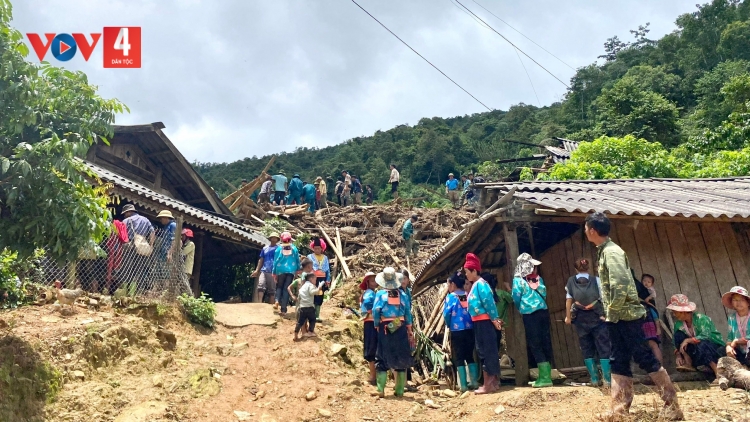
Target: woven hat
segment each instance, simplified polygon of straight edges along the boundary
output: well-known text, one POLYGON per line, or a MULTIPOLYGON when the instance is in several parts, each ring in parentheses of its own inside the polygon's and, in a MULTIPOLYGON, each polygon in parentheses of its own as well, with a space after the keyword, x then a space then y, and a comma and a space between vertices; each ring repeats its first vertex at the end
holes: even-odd
POLYGON ((453 173, 449 173, 448 176, 450 177, 455 175, 453 173))
POLYGON ((690 302, 687 296, 683 294, 674 294, 670 299, 668 303, 666 308, 673 311, 682 312, 694 312, 696 309, 696 305, 694 302, 690 302))
POLYGON ((166 217, 171 218, 169 219, 174 219, 174 218, 171 212, 167 210, 162 210, 157 216, 157 218, 166 217))
POLYGON ((316 181, 321 181, 323 180, 321 176, 318 176, 316 179, 316 181))
POLYGON ((735 294, 745 297, 750 303, 750 295, 748 292, 748 290, 743 287, 739 286, 735 286, 730 289, 730 291, 722 295, 722 303, 726 308, 734 310, 734 306, 732 304, 732 299, 735 294))
POLYGON ((526 253, 521 253, 517 259, 517 263, 515 271, 514 276, 522 278, 528 275, 533 273, 535 266, 541 265, 541 261, 536 260, 532 258, 530 254, 526 253))
POLYGON ((273 232, 267 237, 270 239, 275 237, 278 240, 276 241, 280 240, 280 234, 279 236, 278 232, 273 232))
POLYGON ((403 279, 403 275, 399 273, 392 267, 385 267, 383 272, 376 274, 376 280, 377 284, 384 288, 388 290, 395 290, 401 287, 401 284, 403 279))
POLYGON ((136 210, 133 204, 127 204, 123 206, 122 211, 123 214, 127 212, 135 212, 136 210))

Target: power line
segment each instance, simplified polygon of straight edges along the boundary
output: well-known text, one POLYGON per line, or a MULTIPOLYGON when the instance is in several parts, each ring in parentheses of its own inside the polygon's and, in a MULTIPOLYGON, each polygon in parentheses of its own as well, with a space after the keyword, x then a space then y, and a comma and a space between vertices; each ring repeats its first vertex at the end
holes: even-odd
POLYGON ((490 14, 502 22, 516 32, 533 43, 547 53, 571 69, 577 70, 571 66, 551 52, 546 49, 530 38, 512 26, 507 22, 495 14, 479 3, 475 0, 471 0, 476 4, 490 14))
POLYGON ((550 71, 543 66, 521 49, 514 44, 507 38, 492 27, 479 17, 472 11, 458 0, 454 0, 470 13, 477 18, 486 25, 494 32, 519 51, 541 68, 562 84, 567 88, 571 88, 568 85, 550 71))
POLYGON ((445 73, 418 52, 407 43, 376 18, 359 4, 354 0, 350 0, 358 7, 390 33, 411 50, 445 77, 480 104, 485 107, 489 111, 495 110, 489 107, 455 81, 451 78, 445 73))

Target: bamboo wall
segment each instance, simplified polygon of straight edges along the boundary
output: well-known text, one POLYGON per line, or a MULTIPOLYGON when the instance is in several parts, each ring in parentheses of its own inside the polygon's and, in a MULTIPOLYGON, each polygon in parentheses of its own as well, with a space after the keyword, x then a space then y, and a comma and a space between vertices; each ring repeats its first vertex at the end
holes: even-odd
MULTIPOLYGON (((727 332, 727 313, 721 302, 721 294, 738 284, 749 288, 750 241, 747 224, 712 222, 664 222, 656 220, 630 220, 618 219, 613 221, 611 238, 624 249, 637 276, 647 272, 656 278, 657 306, 662 314, 669 296, 678 293, 686 294, 697 306, 697 311, 709 315, 724 336, 727 332)), ((568 278, 575 273, 573 262, 580 257, 588 258, 592 263, 592 273, 596 272, 596 250, 580 230, 543 253, 539 258, 542 262, 540 273, 546 283, 548 294, 548 304, 551 316, 551 334, 557 368, 583 366, 583 361, 575 329, 564 324, 565 310, 565 284, 568 278)), ((500 280, 506 279, 501 268, 497 273, 500 280)))

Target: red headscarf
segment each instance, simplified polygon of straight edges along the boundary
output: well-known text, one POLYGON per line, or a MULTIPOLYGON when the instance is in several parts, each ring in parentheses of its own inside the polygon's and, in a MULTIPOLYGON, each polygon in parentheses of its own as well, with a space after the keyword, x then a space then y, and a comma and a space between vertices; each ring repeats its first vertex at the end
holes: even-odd
POLYGON ((482 271, 481 270, 481 264, 479 259, 475 254, 471 253, 467 253, 466 255, 464 267, 465 269, 474 270, 478 272, 482 271))

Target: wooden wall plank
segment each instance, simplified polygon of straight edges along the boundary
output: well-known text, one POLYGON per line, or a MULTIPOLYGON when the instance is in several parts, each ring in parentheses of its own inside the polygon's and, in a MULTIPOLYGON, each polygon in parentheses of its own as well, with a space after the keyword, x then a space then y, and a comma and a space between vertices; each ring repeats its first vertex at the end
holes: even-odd
POLYGON ((633 226, 635 220, 617 221, 617 232, 619 240, 618 243, 626 253, 632 269, 634 269, 637 278, 640 278, 642 271, 642 267, 640 261, 640 257, 636 243, 633 226))
POLYGON ((655 278, 654 288, 657 294, 656 303, 658 309, 663 309, 668 299, 669 292, 665 292, 664 288, 664 284, 661 279, 658 261, 658 256, 657 252, 658 244, 653 242, 651 232, 653 224, 646 221, 641 221, 634 230, 634 236, 639 254, 642 272, 641 275, 645 273, 650 274, 655 278))
MULTIPOLYGON (((748 275, 750 260, 745 258, 750 254, 750 250, 745 251, 743 252, 740 248, 740 244, 737 239, 737 235, 741 235, 742 233, 735 234, 735 233, 731 225, 726 224, 719 225, 720 232, 724 241, 727 252, 732 265, 736 280, 739 285, 746 286, 750 285, 750 278, 748 275)), ((743 233, 747 236, 747 232, 743 233)))
MULTIPOLYGON (((700 223, 701 231, 716 279, 720 295, 726 292, 738 283, 732 267, 728 252, 727 251, 724 240, 721 235, 719 225, 728 225, 731 223, 700 223)), ((726 315, 728 310, 724 309, 726 315)))
POLYGON ((696 297, 693 301, 701 300, 705 312, 713 321, 719 331, 723 333, 727 332, 727 323, 726 314, 723 306, 721 302, 721 294, 704 241, 698 222, 684 222, 682 227, 688 246, 692 263, 695 270, 697 280, 700 293, 700 299, 696 297))
MULTIPOLYGON (((669 222, 664 224, 669 241, 675 266, 681 289, 681 292, 689 297, 691 301, 695 301, 695 298, 700 298, 700 291, 698 286, 698 282, 692 262, 687 242, 680 223, 669 222)), ((702 303, 696 302, 698 312, 705 313, 702 303)))
POLYGON ((581 237, 582 233, 580 229, 572 234, 570 238, 572 242, 574 259, 585 258, 589 258, 584 255, 583 243, 581 237))
POLYGON ((665 223, 654 223, 650 222, 648 223, 654 245, 657 245, 656 253, 661 279, 660 281, 664 287, 665 297, 667 301, 673 294, 681 293, 682 291, 672 255, 672 251, 665 223))
POLYGON ((539 258, 542 262, 540 273, 543 271, 542 276, 545 282, 547 289, 547 304, 550 311, 550 323, 551 327, 550 331, 553 347, 553 352, 555 363, 559 366, 568 364, 569 360, 567 345, 564 332, 554 322, 556 309, 565 307, 559 305, 559 300, 557 295, 555 295, 555 290, 561 287, 559 283, 560 276, 559 257, 562 247, 560 242, 550 249, 543 259, 539 258))

